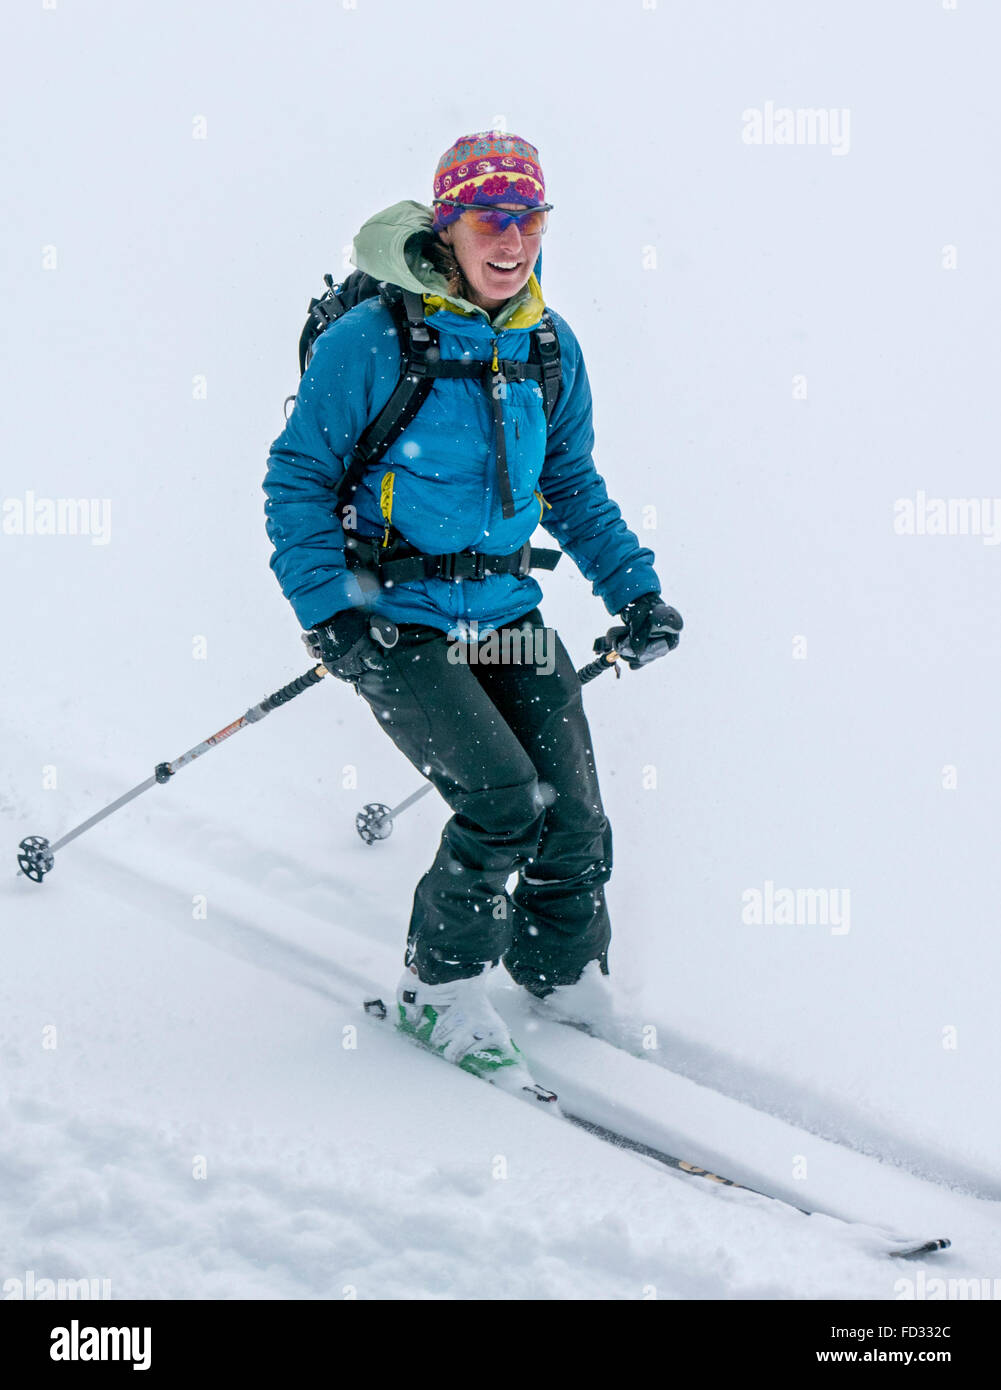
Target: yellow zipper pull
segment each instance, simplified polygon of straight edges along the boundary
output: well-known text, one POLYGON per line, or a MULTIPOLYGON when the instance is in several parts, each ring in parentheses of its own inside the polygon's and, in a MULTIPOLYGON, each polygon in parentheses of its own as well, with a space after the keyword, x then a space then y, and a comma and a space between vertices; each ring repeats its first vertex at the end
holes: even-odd
POLYGON ((492 340, 493 354, 491 365, 491 370, 496 373, 499 369, 499 365, 497 347, 497 339, 492 340))
POLYGON ((391 522, 393 499, 394 473, 390 471, 385 474, 382 481, 380 492, 380 506, 385 522, 385 528, 382 543, 382 547, 388 547, 390 539, 391 522))

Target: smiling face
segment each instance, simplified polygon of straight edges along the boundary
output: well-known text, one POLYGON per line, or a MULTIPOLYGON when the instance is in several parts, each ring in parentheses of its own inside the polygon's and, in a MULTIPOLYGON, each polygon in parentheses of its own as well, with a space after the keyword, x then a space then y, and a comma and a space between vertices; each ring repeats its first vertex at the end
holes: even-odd
MULTIPOLYGON (((453 249, 469 288, 471 301, 491 314, 525 286, 531 275, 539 253, 542 232, 527 236, 520 232, 516 223, 511 223, 501 234, 483 235, 471 229, 465 216, 439 231, 439 238, 453 249)), ((496 206, 512 211, 522 210, 526 204, 503 203, 496 206)))

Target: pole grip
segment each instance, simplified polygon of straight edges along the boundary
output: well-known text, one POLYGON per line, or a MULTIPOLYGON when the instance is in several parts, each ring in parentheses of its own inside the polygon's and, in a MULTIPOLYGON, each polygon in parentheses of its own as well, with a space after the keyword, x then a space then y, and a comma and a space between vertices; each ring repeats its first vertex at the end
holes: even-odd
POLYGON ((617 658, 617 653, 613 651, 597 658, 577 671, 577 675, 582 685, 591 681, 615 665, 617 658))
POLYGON ((598 655, 594 660, 578 670, 577 674, 581 684, 585 684, 602 674, 610 667, 614 667, 617 678, 622 674, 617 664, 619 653, 617 648, 628 635, 628 629, 624 626, 616 626, 611 628, 602 636, 596 639, 592 648, 598 655))
POLYGON ((327 672, 322 664, 313 668, 272 694, 246 714, 251 723, 280 707, 323 679, 327 672))

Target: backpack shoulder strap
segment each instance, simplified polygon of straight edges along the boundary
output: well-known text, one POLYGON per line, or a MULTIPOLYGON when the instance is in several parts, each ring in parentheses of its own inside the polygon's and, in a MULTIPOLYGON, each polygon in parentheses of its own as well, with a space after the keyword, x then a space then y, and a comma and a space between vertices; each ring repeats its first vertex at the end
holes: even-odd
POLYGON ((437 332, 425 322, 422 296, 413 292, 397 290, 396 294, 383 292, 383 299, 393 316, 400 346, 401 375, 396 387, 376 419, 369 424, 359 439, 354 452, 369 464, 376 462, 413 420, 432 389, 434 370, 430 350, 437 343, 437 332))
POLYGON ((437 361, 436 343, 437 331, 425 322, 423 295, 383 283, 379 295, 393 317, 400 347, 401 376, 385 406, 359 437, 350 461, 336 489, 338 515, 349 504, 367 469, 373 466, 414 419, 432 389, 437 361))
POLYGON ((554 323, 546 311, 532 332, 531 357, 539 364, 541 371, 541 385, 546 420, 550 420, 560 393, 562 377, 560 346, 554 323))

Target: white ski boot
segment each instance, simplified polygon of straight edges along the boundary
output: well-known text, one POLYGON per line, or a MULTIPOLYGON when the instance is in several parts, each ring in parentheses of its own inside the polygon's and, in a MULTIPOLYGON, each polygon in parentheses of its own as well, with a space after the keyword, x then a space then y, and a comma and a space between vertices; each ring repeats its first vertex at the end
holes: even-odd
POLYGON ((599 962, 595 960, 588 963, 578 980, 573 984, 557 986, 547 995, 541 997, 528 992, 533 1010, 538 1016, 555 1020, 601 1037, 617 1036, 624 1024, 616 1009, 608 976, 601 973, 599 962))
POLYGON ((411 964, 404 973, 397 988, 399 1019, 397 1028, 432 1051, 476 1076, 513 1091, 529 1090, 540 1099, 555 1100, 555 1096, 536 1085, 527 1068, 523 1055, 511 1038, 508 1028, 486 996, 488 972, 442 984, 429 984, 420 980, 415 967, 411 964))

